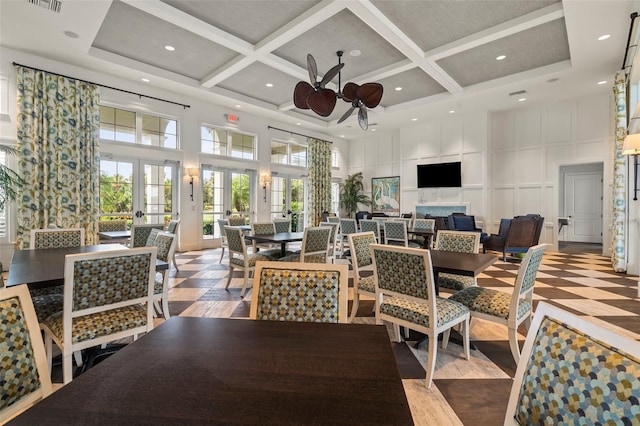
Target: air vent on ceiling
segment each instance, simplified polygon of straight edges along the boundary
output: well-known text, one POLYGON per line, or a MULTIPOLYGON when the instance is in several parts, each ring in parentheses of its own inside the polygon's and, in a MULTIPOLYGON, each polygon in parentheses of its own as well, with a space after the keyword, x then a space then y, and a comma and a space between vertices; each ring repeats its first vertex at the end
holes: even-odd
POLYGON ((59 13, 61 9, 61 1, 57 0, 27 0, 29 3, 40 6, 49 10, 59 13))
POLYGON ((509 96, 514 96, 521 95, 527 93, 526 90, 519 90, 521 91, 517 91, 509 93, 509 96))

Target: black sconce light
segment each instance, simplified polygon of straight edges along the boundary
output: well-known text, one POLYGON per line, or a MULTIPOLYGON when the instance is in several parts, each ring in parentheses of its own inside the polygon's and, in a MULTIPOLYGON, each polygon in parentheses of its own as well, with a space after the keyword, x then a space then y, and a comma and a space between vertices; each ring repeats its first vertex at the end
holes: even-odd
POLYGON ((271 176, 266 174, 262 175, 261 174, 260 182, 264 191, 264 202, 267 202, 267 186, 270 185, 271 181, 271 176))
POLYGON ((187 168, 186 170, 186 174, 190 177, 191 193, 191 199, 193 202, 194 198, 194 178, 198 175, 199 171, 197 167, 193 168, 187 168))

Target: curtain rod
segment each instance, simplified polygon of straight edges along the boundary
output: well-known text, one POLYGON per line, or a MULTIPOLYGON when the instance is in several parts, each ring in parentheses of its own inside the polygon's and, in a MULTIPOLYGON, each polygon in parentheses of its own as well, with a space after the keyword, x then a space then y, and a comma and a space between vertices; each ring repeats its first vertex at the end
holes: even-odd
POLYGON ((637 45, 630 46, 631 41, 632 37, 635 19, 639 18, 638 17, 638 14, 639 13, 635 12, 630 15, 631 22, 629 30, 628 38, 625 51, 622 67, 621 69, 624 70, 627 68, 627 58, 629 53, 629 49, 632 47, 637 47, 637 45))
POLYGON ((334 142, 324 140, 319 138, 310 136, 295 132, 271 126, 268 126, 268 129, 271 129, 280 131, 288 133, 293 135, 293 134, 309 138, 317 139, 322 140, 325 142, 332 143, 334 142))
POLYGON ((81 79, 57 73, 55 73, 45 70, 33 67, 28 66, 13 62, 13 66, 18 66, 32 70, 46 72, 50 74, 55 74, 67 78, 95 85, 101 87, 135 95, 141 98, 146 98, 160 101, 176 105, 181 106, 185 109, 190 107, 190 105, 180 103, 159 98, 138 93, 110 86, 81 79))

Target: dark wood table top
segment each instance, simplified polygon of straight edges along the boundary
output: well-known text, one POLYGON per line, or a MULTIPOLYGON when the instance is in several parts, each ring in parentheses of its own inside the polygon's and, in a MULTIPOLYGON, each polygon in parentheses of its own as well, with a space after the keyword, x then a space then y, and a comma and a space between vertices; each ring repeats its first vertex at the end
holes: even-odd
POLYGON ((131 236, 131 231, 129 230, 122 230, 118 231, 107 231, 99 232, 98 235, 100 239, 108 240, 115 239, 123 239, 130 238, 131 236))
POLYGON ((385 326, 261 321, 229 319, 173 317, 166 322, 77 378, 15 419, 11 424, 19 425, 154 424, 258 424, 288 425, 381 424, 413 425, 412 418, 385 326))
POLYGON ((430 250, 433 271, 436 273, 451 273, 468 276, 476 276, 492 264, 497 261, 498 257, 493 255, 487 254, 463 253, 440 250, 430 250))
MULTIPOLYGON (((117 250, 122 249, 126 249, 126 246, 119 244, 100 244, 96 245, 88 245, 76 247, 49 249, 21 250, 15 250, 12 259, 6 284, 8 286, 16 285, 27 283, 30 288, 39 288, 55 286, 64 284, 64 274, 65 256, 68 254, 74 254, 117 250)), ((156 260, 156 271, 169 269, 168 263, 160 260, 156 260)))
POLYGON ((246 239, 259 241, 264 242, 269 242, 282 243, 291 242, 302 241, 305 232, 282 232, 284 233, 268 234, 264 234, 256 235, 250 234, 245 236, 246 239))

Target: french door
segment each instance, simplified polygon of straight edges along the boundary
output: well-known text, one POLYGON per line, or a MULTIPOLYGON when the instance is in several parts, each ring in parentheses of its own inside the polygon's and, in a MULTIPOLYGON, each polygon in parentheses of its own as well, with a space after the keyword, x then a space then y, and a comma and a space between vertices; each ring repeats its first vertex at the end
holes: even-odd
POLYGON ((291 230, 294 232, 303 232, 306 221, 306 179, 297 177, 273 175, 271 181, 271 214, 272 218, 291 218, 291 230))
POLYGON ((245 216, 248 224, 253 213, 251 202, 254 192, 255 171, 218 168, 204 165, 202 173, 203 203, 202 207, 203 221, 203 239, 220 238, 220 230, 218 226, 218 220, 233 215, 245 216))
POLYGON ((105 158, 100 160, 100 197, 101 219, 120 218, 128 219, 130 223, 141 224, 165 223, 178 216, 177 200, 178 166, 177 162, 154 162, 137 159, 125 159, 105 158))

